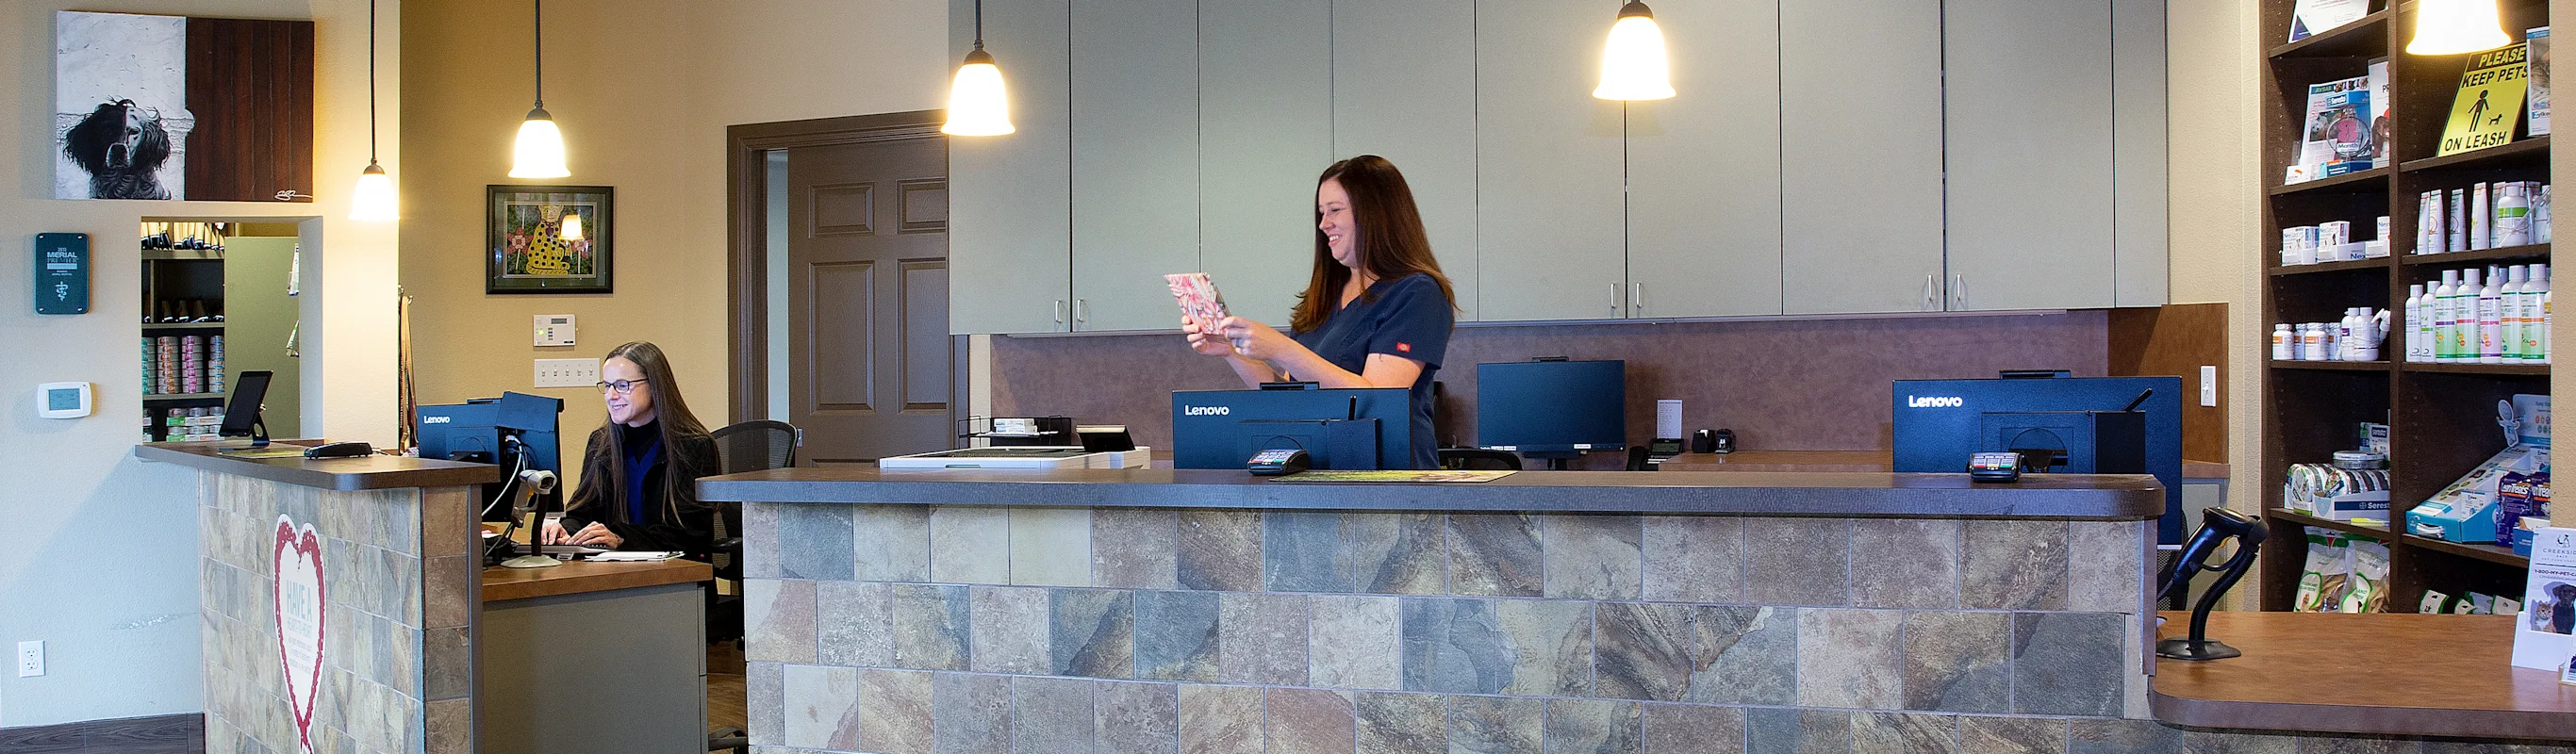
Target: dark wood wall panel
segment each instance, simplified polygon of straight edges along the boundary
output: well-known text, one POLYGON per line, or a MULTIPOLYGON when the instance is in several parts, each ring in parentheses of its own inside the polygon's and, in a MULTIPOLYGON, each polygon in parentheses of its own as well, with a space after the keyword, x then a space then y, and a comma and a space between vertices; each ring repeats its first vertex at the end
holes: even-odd
POLYGON ((0 729, 0 754, 197 754, 204 750, 204 717, 200 712, 164 716, 88 721, 51 725, 0 729))
POLYGON ((2109 310, 2109 375, 2114 376, 2182 376, 2186 392, 2182 399, 2182 458, 2224 463, 2228 461, 2227 383, 2230 366, 2227 360, 2227 304, 2177 304, 2156 308, 2109 310), (2204 365, 2218 366, 2219 407, 2200 406, 2198 368, 2204 365))
POLYGON ((315 39, 312 21, 189 18, 188 24, 187 106, 197 121, 186 146, 186 200, 275 201, 280 190, 308 196, 313 193, 315 39))

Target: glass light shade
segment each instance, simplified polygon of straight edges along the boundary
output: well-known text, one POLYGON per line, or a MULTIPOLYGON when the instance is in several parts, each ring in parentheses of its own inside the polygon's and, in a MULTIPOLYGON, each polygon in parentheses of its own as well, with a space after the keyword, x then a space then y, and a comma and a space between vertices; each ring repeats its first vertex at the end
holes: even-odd
POLYGON ((2416 34, 2405 50, 2411 55, 2456 55, 2496 49, 2513 41, 2502 29, 2496 0, 2420 0, 2415 20, 2416 34))
POLYGON ((388 174, 377 164, 371 163, 361 174, 354 187, 349 218, 356 221, 382 222, 399 220, 396 186, 388 174))
POLYGON ((532 110, 517 134, 512 168, 508 174, 511 178, 562 178, 570 175, 566 162, 566 150, 560 131, 547 112, 540 108, 532 110))
POLYGON ((560 234, 563 239, 568 241, 584 239, 584 226, 580 214, 568 210, 564 213, 561 223, 560 234))
POLYGON ((1635 12, 1624 12, 1611 29, 1603 54, 1600 83, 1592 95, 1598 99, 1627 101, 1668 99, 1677 95, 1670 82, 1666 45, 1660 28, 1650 14, 1644 13, 1642 3, 1630 3, 1635 12))
POLYGON ((969 53, 954 77, 947 109, 948 120, 940 129, 945 134, 968 136, 994 136, 1014 133, 1015 129, 1011 122, 1005 86, 1001 73, 990 55, 979 49, 969 53))

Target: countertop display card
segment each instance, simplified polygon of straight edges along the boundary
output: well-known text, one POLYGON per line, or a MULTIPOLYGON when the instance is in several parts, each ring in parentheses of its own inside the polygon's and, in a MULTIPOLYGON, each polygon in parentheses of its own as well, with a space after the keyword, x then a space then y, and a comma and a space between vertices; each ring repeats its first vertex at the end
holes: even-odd
POLYGON ((2540 530, 2534 538, 2522 618, 2516 622, 2516 637, 2513 662, 2515 666, 2565 672, 2572 656, 2576 656, 2576 641, 2571 641, 2571 634, 2576 634, 2576 528, 2553 528, 2540 530))

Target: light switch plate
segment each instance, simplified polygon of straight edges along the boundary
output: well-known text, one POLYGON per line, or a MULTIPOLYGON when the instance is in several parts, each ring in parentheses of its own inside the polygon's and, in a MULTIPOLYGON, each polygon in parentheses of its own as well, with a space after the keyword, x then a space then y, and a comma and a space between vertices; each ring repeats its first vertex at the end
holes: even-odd
POLYGON ((534 386, 538 388, 566 388, 591 387, 600 380, 599 362, 595 359, 576 358, 572 359, 534 359, 534 386))
POLYGON ((568 314, 560 315, 534 315, 534 345, 540 347, 567 347, 575 345, 575 316, 568 314))
POLYGON ((2200 369, 2200 405, 2206 407, 2218 407, 2218 368, 2214 365, 2202 365, 2200 369))

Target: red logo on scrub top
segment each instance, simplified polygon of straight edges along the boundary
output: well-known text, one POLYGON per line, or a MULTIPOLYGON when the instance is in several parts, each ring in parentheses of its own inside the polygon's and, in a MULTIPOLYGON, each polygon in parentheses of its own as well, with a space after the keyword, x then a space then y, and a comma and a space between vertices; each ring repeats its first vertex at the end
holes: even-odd
POLYGON ((1411 351, 1411 347, 1409 343, 1400 342, 1396 344, 1397 351, 1404 353, 1408 353, 1411 351))

